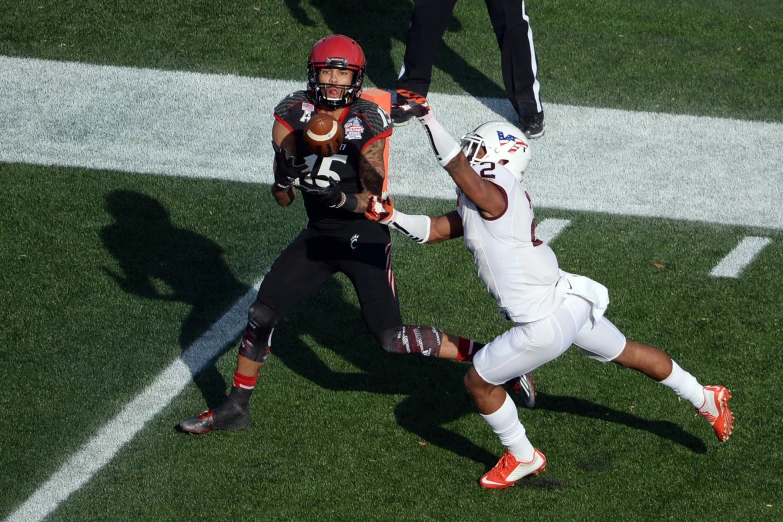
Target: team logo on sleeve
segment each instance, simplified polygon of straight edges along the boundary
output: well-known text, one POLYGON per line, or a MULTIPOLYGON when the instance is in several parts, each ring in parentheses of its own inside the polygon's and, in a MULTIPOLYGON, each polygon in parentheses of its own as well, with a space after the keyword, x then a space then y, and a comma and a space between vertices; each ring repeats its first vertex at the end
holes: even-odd
POLYGON ((519 148, 529 146, 526 142, 510 134, 506 135, 501 131, 497 131, 498 137, 501 147, 502 147, 510 143, 515 143, 508 151, 510 153, 516 152, 519 148))
POLYGON ((303 114, 301 118, 300 117, 300 121, 305 123, 310 121, 312 113, 315 111, 314 105, 308 102, 303 102, 302 105, 303 114))
POLYGON ((357 139, 361 139, 362 135, 364 131, 364 127, 361 121, 358 117, 353 117, 344 124, 344 138, 352 140, 357 139))

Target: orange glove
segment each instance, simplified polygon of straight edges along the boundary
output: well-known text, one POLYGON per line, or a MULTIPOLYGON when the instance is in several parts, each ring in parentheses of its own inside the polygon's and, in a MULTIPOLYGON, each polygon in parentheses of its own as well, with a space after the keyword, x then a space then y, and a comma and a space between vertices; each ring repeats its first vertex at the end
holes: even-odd
POLYGON ((397 108, 418 118, 421 118, 430 112, 429 104, 426 98, 412 91, 401 89, 396 90, 397 98, 397 102, 392 105, 393 108, 397 108))
POLYGON ((368 207, 365 213, 365 215, 368 219, 379 222, 387 226, 393 219, 395 211, 391 197, 391 195, 384 199, 379 196, 373 195, 369 197, 368 207))

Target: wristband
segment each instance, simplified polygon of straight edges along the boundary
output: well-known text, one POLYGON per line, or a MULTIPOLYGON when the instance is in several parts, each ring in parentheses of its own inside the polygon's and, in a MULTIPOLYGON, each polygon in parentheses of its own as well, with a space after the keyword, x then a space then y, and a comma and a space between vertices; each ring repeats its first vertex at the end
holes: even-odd
POLYGON ((345 204, 346 200, 346 194, 342 192, 340 192, 341 198, 339 202, 331 207, 332 208, 340 208, 345 204))

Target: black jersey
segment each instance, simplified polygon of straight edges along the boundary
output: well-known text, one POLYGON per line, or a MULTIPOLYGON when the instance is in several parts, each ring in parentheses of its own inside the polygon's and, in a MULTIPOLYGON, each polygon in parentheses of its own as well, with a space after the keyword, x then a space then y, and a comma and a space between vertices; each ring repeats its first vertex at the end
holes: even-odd
MULTIPOLYGON (((377 104, 360 98, 353 102, 341 116, 338 122, 343 126, 344 134, 343 144, 335 155, 324 158, 311 153, 304 141, 303 131, 313 114, 317 113, 317 106, 307 91, 296 91, 285 98, 277 105, 274 112, 275 118, 296 136, 296 164, 306 160, 309 167, 309 174, 300 181, 304 184, 312 184, 314 175, 322 175, 330 177, 338 181, 339 190, 347 194, 356 194, 362 192, 363 188, 358 175, 359 158, 362 151, 373 142, 391 136, 392 128, 390 116, 377 104)), ((303 196, 310 227, 318 229, 333 229, 349 221, 368 219, 362 214, 327 207, 305 192, 303 196)))

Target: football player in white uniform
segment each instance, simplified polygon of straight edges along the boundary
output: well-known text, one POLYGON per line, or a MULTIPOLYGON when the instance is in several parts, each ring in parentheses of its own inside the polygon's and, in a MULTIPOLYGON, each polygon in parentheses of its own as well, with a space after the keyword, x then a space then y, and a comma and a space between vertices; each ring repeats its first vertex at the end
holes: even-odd
POLYGON ((603 315, 609 303, 607 288, 591 279, 562 271, 553 250, 535 236, 535 220, 531 199, 521 180, 530 160, 530 149, 522 131, 505 122, 484 123, 457 144, 433 116, 427 100, 409 91, 398 91, 401 109, 415 116, 424 127, 438 160, 457 185, 458 209, 438 217, 404 214, 394 208, 390 199, 373 201, 367 216, 396 229, 420 243, 434 243, 463 236, 465 245, 473 255, 480 279, 497 302, 501 315, 514 323, 513 327, 477 352, 464 381, 480 413, 508 449, 495 467, 480 478, 480 485, 486 488, 507 488, 524 476, 541 472, 547 463, 544 455, 529 442, 513 401, 501 385, 513 377, 525 374, 558 357, 574 344, 592 359, 638 370, 673 390, 676 394, 692 403, 711 425, 719 441, 727 441, 733 429, 733 416, 728 404, 730 393, 723 385, 703 386, 660 349, 628 339, 603 315))

